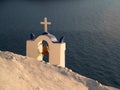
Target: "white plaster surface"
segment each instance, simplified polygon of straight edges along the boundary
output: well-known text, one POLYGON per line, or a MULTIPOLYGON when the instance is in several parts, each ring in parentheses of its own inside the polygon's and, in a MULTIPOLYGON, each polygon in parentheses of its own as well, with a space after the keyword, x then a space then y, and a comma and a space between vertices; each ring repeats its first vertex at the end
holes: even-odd
POLYGON ((49 51, 49 62, 50 64, 59 65, 65 67, 65 57, 66 43, 62 42, 64 43, 53 43, 49 37, 45 35, 41 35, 34 40, 27 40, 26 47, 26 56, 28 56, 36 59, 40 61, 43 60, 43 54, 42 56, 43 47, 42 42, 43 40, 47 42, 48 43, 49 51))

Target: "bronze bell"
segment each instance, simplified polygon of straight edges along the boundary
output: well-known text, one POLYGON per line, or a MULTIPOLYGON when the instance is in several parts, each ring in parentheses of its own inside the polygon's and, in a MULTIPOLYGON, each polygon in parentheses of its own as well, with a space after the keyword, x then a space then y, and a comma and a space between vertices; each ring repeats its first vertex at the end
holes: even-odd
POLYGON ((43 50, 42 54, 44 55, 48 55, 49 53, 49 49, 47 45, 45 46, 43 46, 43 50))

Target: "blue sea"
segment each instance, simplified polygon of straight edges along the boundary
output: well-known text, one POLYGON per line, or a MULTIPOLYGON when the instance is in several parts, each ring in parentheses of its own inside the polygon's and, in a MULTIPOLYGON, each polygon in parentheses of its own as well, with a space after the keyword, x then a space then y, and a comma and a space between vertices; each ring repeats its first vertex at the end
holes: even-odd
POLYGON ((65 42, 67 43, 66 58, 66 67, 67 67, 78 73, 90 78, 97 80, 103 84, 108 85, 114 86, 115 87, 120 88, 120 0, 0 0, 0 50, 9 51, 11 51, 15 53, 25 55, 26 49, 26 42, 29 38, 30 33, 35 33, 36 37, 40 35, 44 32, 44 29, 42 25, 40 25, 40 21, 43 21, 44 17, 48 17, 48 21, 52 21, 52 25, 48 27, 50 33, 54 34, 58 39, 62 36, 65 36, 65 42))

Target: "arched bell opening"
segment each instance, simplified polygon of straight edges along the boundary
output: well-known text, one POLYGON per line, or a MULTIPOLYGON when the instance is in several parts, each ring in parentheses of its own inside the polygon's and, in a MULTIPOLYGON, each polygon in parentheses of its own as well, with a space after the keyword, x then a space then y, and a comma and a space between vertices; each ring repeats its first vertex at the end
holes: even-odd
POLYGON ((48 43, 44 40, 38 43, 38 47, 39 57, 38 55, 37 60, 41 61, 44 60, 45 62, 49 62, 49 47, 48 43))
POLYGON ((49 47, 48 43, 44 40, 42 41, 43 49, 43 53, 42 51, 43 56, 43 60, 46 62, 49 62, 49 47))

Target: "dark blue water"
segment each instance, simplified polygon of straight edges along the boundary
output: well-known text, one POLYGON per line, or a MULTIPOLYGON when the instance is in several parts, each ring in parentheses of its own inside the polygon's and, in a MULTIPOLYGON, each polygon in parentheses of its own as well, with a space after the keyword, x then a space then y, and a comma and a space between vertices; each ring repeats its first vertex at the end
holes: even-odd
POLYGON ((29 34, 32 32, 36 34, 36 36, 40 35, 43 31, 43 27, 39 24, 40 20, 41 22, 45 16, 49 18, 47 19, 52 22, 52 24, 49 28, 49 32, 55 35, 59 38, 64 35, 65 36, 65 40, 67 44, 66 59, 66 66, 70 68, 74 71, 91 78, 95 79, 104 84, 113 86, 119 88, 120 88, 120 0, 73 0, 75 1, 69 0, 58 0, 60 1, 54 0, 12 0, 14 1, 1 0, 0 3, 0 50, 8 50, 16 53, 25 55, 25 50, 26 40, 29 39, 29 34))

